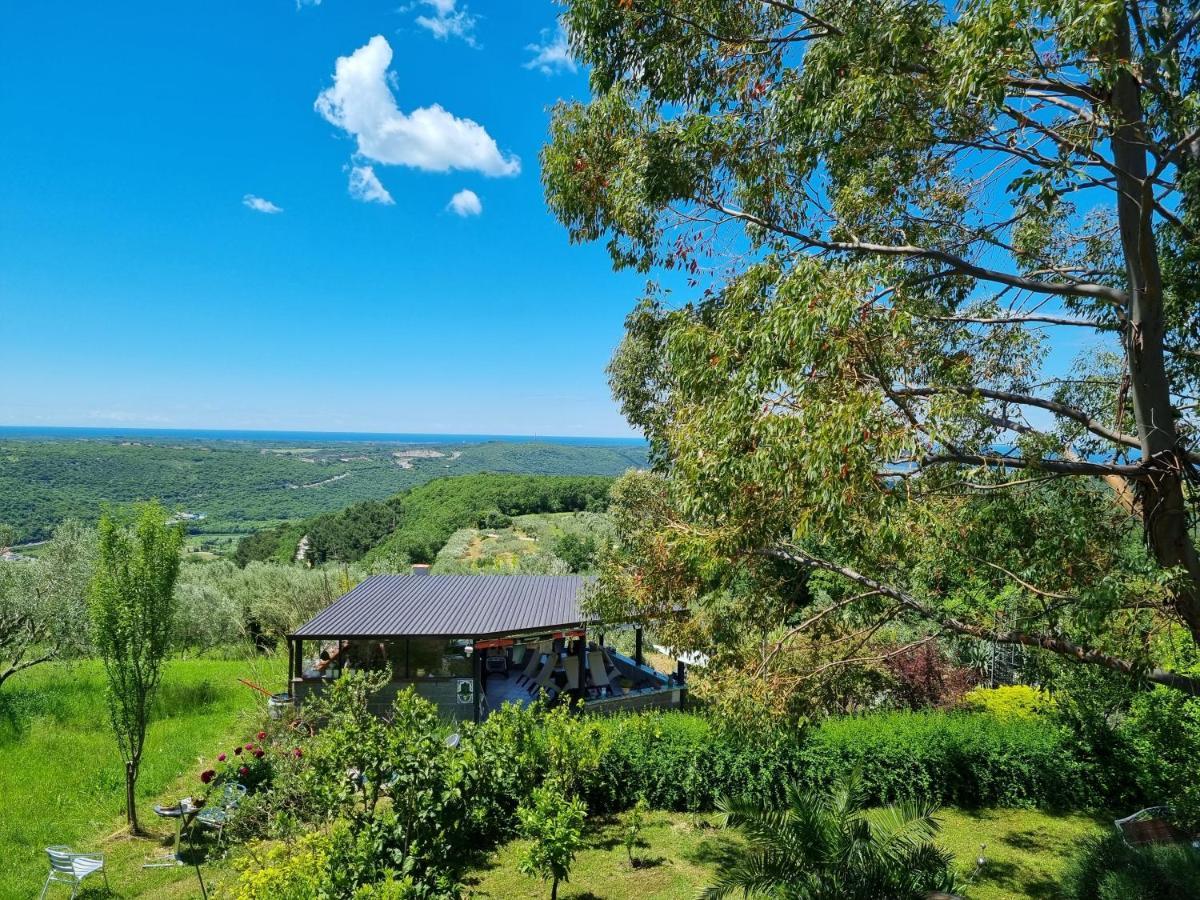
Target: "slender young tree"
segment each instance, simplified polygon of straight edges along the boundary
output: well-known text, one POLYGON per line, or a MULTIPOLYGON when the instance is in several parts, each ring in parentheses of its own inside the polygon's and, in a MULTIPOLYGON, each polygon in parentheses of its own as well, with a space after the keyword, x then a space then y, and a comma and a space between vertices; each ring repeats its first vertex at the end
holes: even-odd
POLYGON ((183 536, 181 528, 168 525, 166 512, 158 503, 142 505, 133 524, 123 524, 106 513, 99 523, 97 564, 89 595, 94 643, 104 662, 108 685, 108 701, 111 723, 126 769, 126 800, 128 825, 134 834, 140 831, 136 813, 135 791, 153 700, 162 677, 162 665, 171 644, 174 612, 174 586, 179 568, 183 536))
POLYGON ((1200 627, 1200 560, 1196 540, 1200 332, 1200 11, 1187 0, 879 0, 569 0, 564 18, 575 55, 591 69, 592 99, 557 107, 542 165, 549 203, 576 240, 606 239, 616 265, 674 273, 631 316, 611 377, 629 420, 646 431, 669 485, 671 513, 627 583, 635 595, 682 558, 735 561, 740 574, 771 563, 830 577, 826 606, 790 620, 868 629, 894 619, 922 632, 1026 647, 1195 693, 1200 627))
POLYGON ((577 852, 581 849, 586 806, 582 800, 569 797, 553 787, 542 786, 534 790, 529 802, 518 809, 521 835, 531 842, 518 860, 518 868, 522 873, 551 883, 550 900, 557 900, 559 883, 568 881, 571 867, 577 852))

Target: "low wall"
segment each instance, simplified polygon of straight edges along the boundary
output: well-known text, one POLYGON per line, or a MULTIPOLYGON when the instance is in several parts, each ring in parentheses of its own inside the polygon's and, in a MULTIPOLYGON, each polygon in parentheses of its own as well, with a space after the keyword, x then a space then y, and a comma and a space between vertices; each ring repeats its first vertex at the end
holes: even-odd
MULTIPOLYGON (((371 698, 367 709, 378 715, 385 715, 390 712, 399 693, 412 686, 417 694, 435 704, 441 717, 457 721, 474 720, 475 702, 463 703, 459 701, 458 692, 459 682, 471 680, 456 677, 448 678, 400 680, 390 682, 371 698)), ((292 680, 291 692, 298 706, 303 706, 306 700, 320 693, 328 682, 317 680, 292 680)))

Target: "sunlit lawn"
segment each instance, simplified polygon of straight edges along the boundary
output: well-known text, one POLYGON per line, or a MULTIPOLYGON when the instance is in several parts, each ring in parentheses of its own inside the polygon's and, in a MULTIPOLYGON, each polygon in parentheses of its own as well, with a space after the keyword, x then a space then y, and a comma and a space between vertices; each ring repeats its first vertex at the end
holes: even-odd
MULTIPOLYGON (((101 666, 94 661, 68 666, 48 664, 13 677, 0 690, 0 806, 0 900, 36 897, 48 869, 43 847, 65 843, 76 848, 109 852, 110 881, 117 896, 138 896, 137 882, 147 887, 179 878, 180 873, 140 869, 144 859, 159 849, 153 841, 117 836, 123 826, 123 769, 109 725, 101 666)), ((261 697, 237 681, 239 677, 276 684, 283 675, 260 661, 195 659, 171 661, 167 666, 141 769, 138 794, 142 825, 165 838, 173 833, 168 823, 154 815, 150 806, 167 794, 185 792, 195 778, 199 760, 227 737, 239 735, 261 709, 261 697)), ((188 890, 163 896, 191 896, 188 890)), ((191 886, 200 894, 193 875, 191 886)))
POLYGON ((968 874, 973 870, 982 844, 987 844, 982 856, 988 861, 965 893, 973 900, 1007 900, 1011 898, 1049 898, 1059 896, 1057 884, 1075 848, 1084 838, 1112 827, 1112 816, 1065 813, 1049 814, 1038 810, 1000 809, 973 811, 946 809, 940 815, 942 826, 940 843, 953 854, 961 870, 968 874))
MULTIPOLYGON (((721 855, 737 845, 737 833, 714 828, 713 817, 658 812, 647 815, 644 846, 635 853, 640 865, 631 867, 621 842, 622 832, 619 817, 593 818, 584 850, 577 857, 569 884, 559 888, 561 900, 662 900, 694 897, 708 882, 721 855)), ((1002 809, 977 812, 948 809, 939 814, 943 824, 941 843, 952 852, 965 875, 971 873, 983 842, 988 863, 965 892, 973 900, 1016 900, 1057 896, 1055 883, 1078 841, 1104 828, 1105 819, 1079 814, 1051 814, 1039 811, 1002 809)), ((487 864, 474 872, 467 886, 471 896, 496 898, 537 898, 550 896, 548 886, 517 872, 517 861, 524 844, 516 840, 490 855, 487 864)))

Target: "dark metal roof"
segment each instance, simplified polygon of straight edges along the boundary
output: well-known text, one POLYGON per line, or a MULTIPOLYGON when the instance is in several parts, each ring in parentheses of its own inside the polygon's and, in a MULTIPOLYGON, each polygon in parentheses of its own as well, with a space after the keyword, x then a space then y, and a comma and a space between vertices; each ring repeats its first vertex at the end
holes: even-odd
POLYGON ((294 632, 295 637, 314 638, 430 636, 459 637, 487 637, 579 625, 584 621, 579 605, 583 589, 592 579, 583 576, 519 575, 437 575, 387 574, 371 576, 294 632))

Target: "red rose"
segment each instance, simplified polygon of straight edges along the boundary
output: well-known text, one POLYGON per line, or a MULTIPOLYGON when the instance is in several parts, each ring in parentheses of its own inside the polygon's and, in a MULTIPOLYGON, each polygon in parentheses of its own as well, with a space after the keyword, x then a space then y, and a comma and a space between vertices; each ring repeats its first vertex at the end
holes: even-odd
POLYGON ((220 753, 218 756, 218 761, 223 762, 227 759, 227 757, 225 753, 220 753))
POLYGON ((301 748, 296 747, 293 752, 294 756, 298 759, 302 757, 302 752, 301 748))
POLYGON ((264 755, 264 751, 262 749, 258 749, 254 751, 254 756, 261 759, 264 755))
POLYGON ((211 769, 203 771, 200 775, 200 779, 204 784, 208 784, 216 777, 216 772, 211 769))
POLYGON ((233 752, 234 752, 235 755, 239 755, 242 753, 242 749, 240 746, 235 748, 233 752))
POLYGON ((247 743, 244 749, 248 750, 252 750, 255 746, 251 743, 247 743))
POLYGON ((256 736, 258 740, 264 740, 267 736, 266 731, 259 731, 256 736))
POLYGON ((243 766, 239 768, 239 775, 245 776, 249 774, 249 770, 247 766, 243 766))

